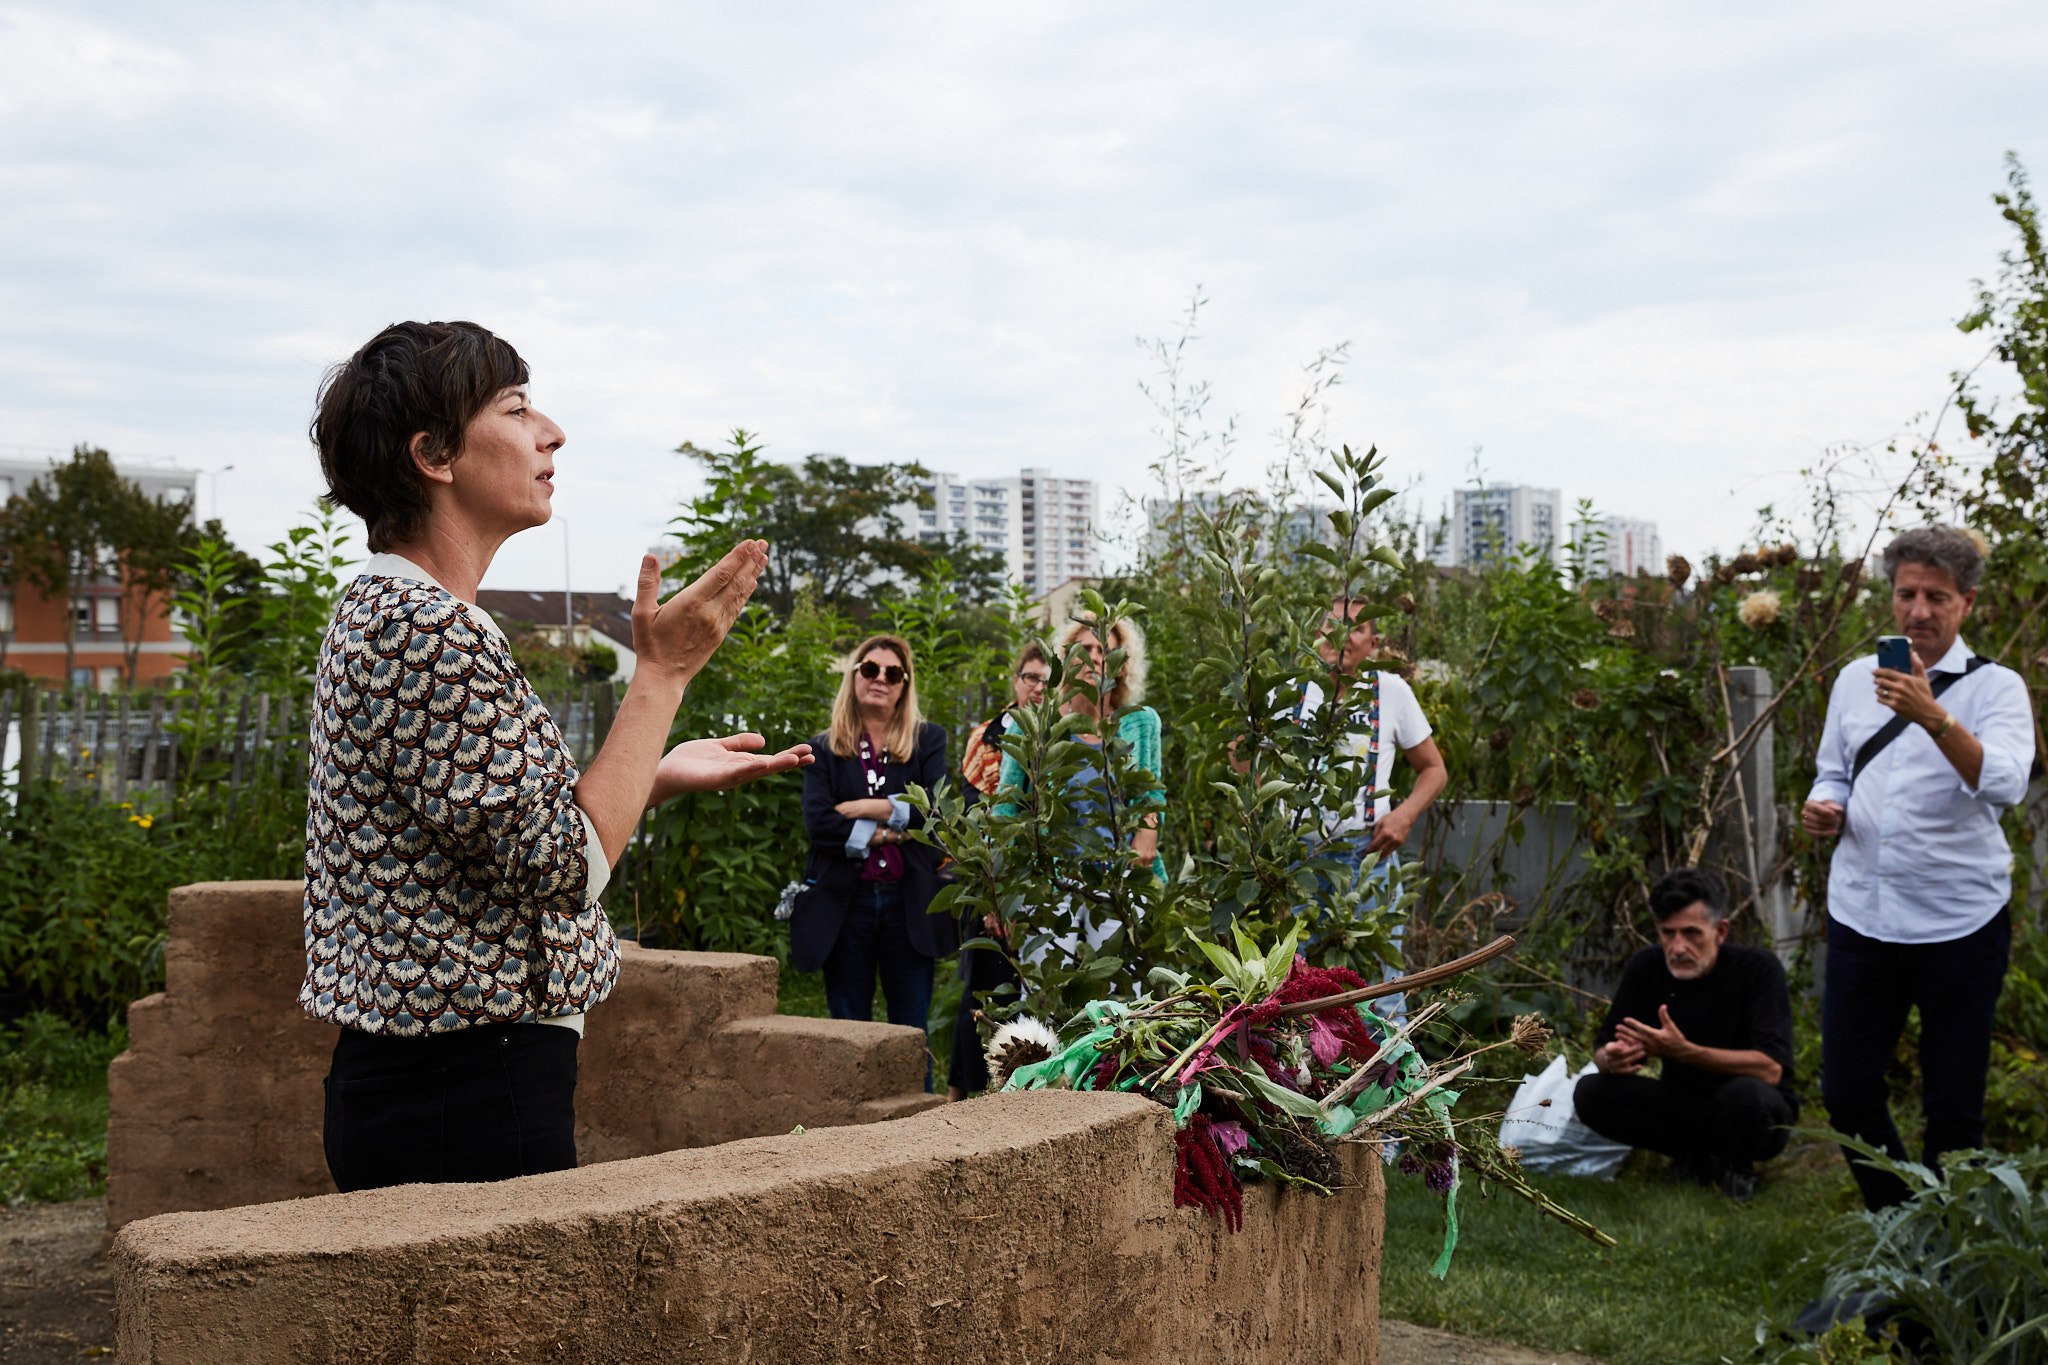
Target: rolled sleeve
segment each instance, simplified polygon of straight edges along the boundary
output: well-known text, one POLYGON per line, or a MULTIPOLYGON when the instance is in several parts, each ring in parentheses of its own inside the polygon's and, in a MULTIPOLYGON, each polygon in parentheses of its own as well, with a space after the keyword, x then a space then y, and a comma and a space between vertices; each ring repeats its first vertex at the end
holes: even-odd
POLYGON ((2036 752, 2033 719, 2025 683, 2017 675, 2000 670, 1997 687, 1978 705, 1972 732, 1982 746, 1983 757, 1977 785, 1960 784, 1962 791, 1975 800, 2003 808, 2017 804, 2025 798, 2030 769, 2036 752))
POLYGON ((609 882, 611 868, 592 821, 586 812, 579 809, 584 829, 583 851, 587 870, 583 905, 590 907, 597 905, 609 882))
POLYGON ((907 800, 900 796, 891 796, 887 798, 891 802, 892 813, 887 825, 893 830, 901 831, 906 828, 914 811, 907 800))
POLYGON ((846 856, 850 859, 866 859, 874 835, 880 826, 878 822, 872 819, 858 819, 854 823, 852 832, 848 838, 845 846, 846 856))

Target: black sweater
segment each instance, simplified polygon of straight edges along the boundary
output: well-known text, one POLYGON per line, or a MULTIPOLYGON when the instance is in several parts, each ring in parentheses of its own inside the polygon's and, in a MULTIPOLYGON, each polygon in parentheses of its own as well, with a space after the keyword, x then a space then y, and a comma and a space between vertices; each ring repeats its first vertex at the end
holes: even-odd
MULTIPOLYGON (((1789 992, 1781 964, 1772 952, 1750 946, 1723 944, 1712 972, 1702 978, 1683 981, 1670 975, 1661 947, 1643 948, 1629 960, 1607 1016, 1596 1037, 1601 1046, 1614 1040, 1620 1020, 1630 1017, 1652 1028, 1662 1027, 1658 1006, 1668 1006, 1673 1022, 1690 1042, 1711 1048, 1759 1051, 1782 1066, 1778 1088, 1796 1111, 1798 1103, 1793 1083, 1793 1043, 1789 992)), ((1730 1076, 1664 1059, 1661 1080, 1692 1093, 1712 1093, 1730 1076)))

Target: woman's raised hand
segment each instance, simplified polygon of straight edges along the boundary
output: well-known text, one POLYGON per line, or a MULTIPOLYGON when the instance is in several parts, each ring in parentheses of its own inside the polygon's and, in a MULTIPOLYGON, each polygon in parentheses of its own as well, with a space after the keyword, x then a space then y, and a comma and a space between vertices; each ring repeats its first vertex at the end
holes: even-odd
POLYGON ((767 562, 767 541, 750 540, 742 542, 693 582, 665 603, 658 601, 660 570, 654 555, 643 556, 631 618, 637 669, 649 667, 672 674, 686 686, 719 647, 750 597, 767 562))

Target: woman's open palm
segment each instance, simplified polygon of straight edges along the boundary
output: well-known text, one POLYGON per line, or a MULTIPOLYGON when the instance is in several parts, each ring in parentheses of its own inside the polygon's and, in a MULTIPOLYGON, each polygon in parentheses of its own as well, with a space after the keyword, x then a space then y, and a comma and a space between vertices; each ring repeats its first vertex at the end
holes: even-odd
POLYGON ((810 744, 799 744, 774 755, 760 753, 767 741, 755 732, 722 737, 697 739, 679 743, 665 755, 658 766, 649 804, 653 806, 684 792, 724 791, 770 775, 806 767, 815 761, 810 744))

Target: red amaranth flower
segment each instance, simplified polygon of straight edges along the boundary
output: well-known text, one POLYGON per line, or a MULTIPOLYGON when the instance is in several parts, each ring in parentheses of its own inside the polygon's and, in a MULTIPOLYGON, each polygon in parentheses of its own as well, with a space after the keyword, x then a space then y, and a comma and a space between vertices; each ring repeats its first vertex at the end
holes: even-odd
POLYGON ((1199 1112, 1176 1135, 1175 1206, 1196 1206, 1223 1220, 1229 1231, 1235 1233, 1242 1228, 1241 1184, 1218 1144, 1211 1120, 1199 1112))

